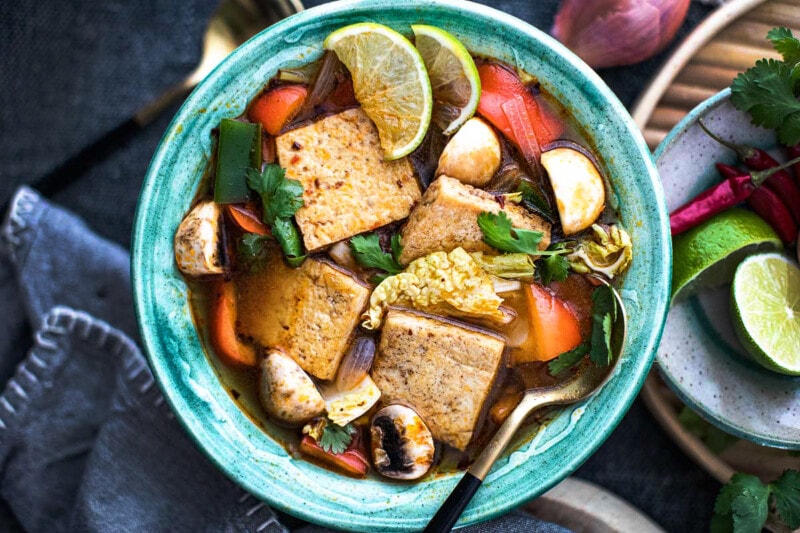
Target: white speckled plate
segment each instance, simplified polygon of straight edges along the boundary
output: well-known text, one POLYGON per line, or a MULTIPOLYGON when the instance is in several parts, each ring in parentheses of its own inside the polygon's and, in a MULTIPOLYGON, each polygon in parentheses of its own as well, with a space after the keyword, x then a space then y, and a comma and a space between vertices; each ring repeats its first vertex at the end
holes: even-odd
MULTIPOLYGON (((683 402, 728 433, 765 445, 783 448, 800 449, 800 377, 783 376, 769 371, 748 359, 736 338, 731 325, 729 306, 729 286, 700 293, 672 307, 669 313, 656 362, 667 382, 683 402)), ((729 102, 729 91, 725 90, 699 105, 678 124, 658 147, 655 154, 669 210, 675 209, 721 179, 714 167, 715 162, 735 163, 735 155, 706 136, 695 122, 702 116, 708 127, 725 138, 767 149, 779 160, 785 159, 778 147, 774 132, 758 128, 750 124, 748 116, 736 110, 729 102)))

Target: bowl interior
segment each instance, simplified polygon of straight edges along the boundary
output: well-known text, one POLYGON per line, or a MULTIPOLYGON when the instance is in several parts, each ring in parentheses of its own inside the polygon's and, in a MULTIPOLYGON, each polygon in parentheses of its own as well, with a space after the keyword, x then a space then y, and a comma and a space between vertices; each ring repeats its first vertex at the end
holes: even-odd
MULTIPOLYGON (((670 310, 657 356, 658 366, 669 385, 687 405, 726 432, 766 446, 800 449, 800 377, 783 376, 765 369, 750 359, 736 338, 730 316, 730 285, 716 289, 708 290, 675 305, 670 310)), ((701 117, 709 129, 724 138, 768 150, 779 160, 786 159, 779 147, 775 132, 754 126, 748 115, 739 111, 730 103, 728 89, 700 104, 677 126, 656 150, 657 165, 662 178, 668 207, 673 210, 719 181, 720 177, 713 164, 717 162, 736 164, 736 155, 704 134, 696 120, 701 117)))
POLYGON ((499 461, 459 522, 463 525, 494 517, 542 493, 577 468, 613 430, 639 390, 659 340, 665 315, 671 267, 667 220, 661 189, 647 148, 624 108, 597 76, 577 58, 548 36, 512 17, 481 5, 454 1, 364 0, 332 3, 300 13, 269 28, 238 49, 203 82, 186 101, 166 133, 148 171, 139 202, 133 240, 132 267, 137 314, 152 369, 179 419, 209 457, 236 482, 277 508, 316 523, 357 530, 404 530, 423 527, 461 476, 444 474, 413 484, 345 478, 293 457, 248 419, 224 390, 204 353, 192 321, 185 284, 173 261, 173 235, 193 196, 212 149, 210 132, 222 118, 240 115, 248 101, 280 67, 298 65, 320 57, 323 38, 333 30, 354 22, 371 21, 386 24, 409 36, 411 23, 437 24, 461 39, 472 52, 500 59, 536 75, 551 94, 567 105, 602 159, 613 190, 609 199, 634 241, 634 259, 621 290, 630 316, 628 343, 616 376, 588 403, 563 409, 546 426, 529 428, 499 461))

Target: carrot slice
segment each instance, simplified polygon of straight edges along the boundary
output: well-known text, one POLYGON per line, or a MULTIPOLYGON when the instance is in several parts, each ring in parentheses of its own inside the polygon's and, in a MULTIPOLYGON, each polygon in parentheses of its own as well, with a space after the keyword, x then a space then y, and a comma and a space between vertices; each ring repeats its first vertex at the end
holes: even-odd
POLYGON ((263 94, 253 103, 248 111, 248 116, 252 121, 261 123, 265 131, 272 135, 278 135, 285 124, 300 109, 307 95, 307 87, 300 85, 287 85, 275 88, 263 94))
POLYGON ((268 227, 261 221, 256 213, 244 206, 233 204, 227 204, 226 209, 228 214, 235 224, 245 232, 260 235, 271 235, 268 227))
POLYGON ((300 452, 315 459, 324 465, 331 467, 346 474, 357 477, 365 477, 369 464, 368 460, 361 451, 352 447, 339 454, 334 454, 321 448, 310 436, 305 435, 300 444, 300 452))
POLYGON ((235 288, 232 282, 218 281, 212 289, 211 307, 208 313, 210 341, 213 348, 218 357, 226 364, 233 366, 245 366, 250 367, 256 365, 255 349, 240 342, 235 332, 236 310, 235 288))
POLYGON ((523 362, 548 361, 576 347, 582 342, 579 321, 567 304, 539 285, 532 284, 527 286, 526 292, 530 325, 530 331, 527 343, 521 353, 514 358, 516 363, 523 362))
POLYGON ((512 126, 502 106, 515 98, 521 98, 524 102, 526 110, 531 122, 531 127, 538 141, 539 145, 543 146, 557 139, 563 132, 563 125, 559 119, 540 107, 536 100, 531 94, 516 74, 502 65, 495 63, 485 63, 477 68, 481 81, 481 95, 477 111, 482 116, 488 120, 510 140, 521 149, 528 140, 521 138, 521 132, 512 126))

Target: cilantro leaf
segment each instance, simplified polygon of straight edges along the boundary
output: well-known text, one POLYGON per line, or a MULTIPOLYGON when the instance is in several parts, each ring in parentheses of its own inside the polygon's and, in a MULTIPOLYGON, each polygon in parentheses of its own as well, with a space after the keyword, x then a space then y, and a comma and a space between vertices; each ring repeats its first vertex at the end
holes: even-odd
POLYGON ((755 66, 740 74, 734 79, 731 85, 731 100, 736 108, 749 113, 754 124, 772 129, 780 127, 784 119, 794 113, 800 111, 800 104, 794 94, 794 83, 791 77, 791 68, 784 63, 774 59, 761 59, 756 62, 755 66))
POLYGON ((548 371, 552 376, 556 376, 578 364, 590 350, 588 343, 583 343, 571 350, 563 353, 548 363, 548 371))
POLYGON ((272 228, 272 232, 284 252, 287 263, 293 267, 297 267, 301 265, 307 256, 303 252, 303 246, 297 229, 291 219, 283 218, 276 218, 273 223, 272 228))
POLYGON ((777 511, 783 521, 793 530, 800 527, 800 472, 793 470, 786 470, 777 480, 770 484, 775 500, 777 511))
POLYGON ((398 233, 393 235, 390 241, 390 244, 394 260, 399 264, 399 258, 402 253, 403 247, 400 242, 400 234, 398 233))
POLYGON ((401 272, 403 268, 396 258, 402 251, 398 234, 392 237, 391 245, 393 253, 384 252, 380 244, 380 239, 378 235, 374 233, 364 235, 359 235, 350 239, 350 246, 353 251, 355 260, 362 266, 368 268, 377 268, 385 271, 393 275, 401 272))
POLYGON ((553 224, 556 220, 552 208, 545 196, 538 191, 526 180, 520 180, 517 191, 522 194, 523 205, 528 209, 538 214, 553 224))
POLYGON ((616 320, 616 301, 611 288, 605 285, 600 285, 593 292, 591 297, 593 302, 592 314, 593 320, 591 338, 591 348, 589 354, 591 360, 598 366, 608 366, 611 362, 612 357, 611 338, 613 325, 616 320))
POLYGON ((270 236, 247 233, 240 238, 237 244, 237 256, 240 262, 248 271, 255 272, 261 268, 269 253, 269 247, 268 245, 271 240, 270 236))
POLYGON ((800 112, 796 112, 786 117, 781 125, 778 129, 778 135, 780 142, 786 145, 791 146, 800 142, 800 112))
POLYGON ((304 205, 302 184, 298 181, 285 178, 285 170, 276 164, 267 164, 261 173, 254 169, 249 169, 247 175, 247 182, 249 187, 261 196, 263 205, 263 216, 265 223, 272 225, 277 218, 291 218, 299 208, 304 205))
MULTIPOLYGON (((567 278, 569 271, 569 263, 564 255, 549 255, 537 260, 537 270, 542 284, 548 285, 553 281, 563 281, 567 278)), ((563 241, 555 243, 548 247, 548 251, 559 251, 565 254, 571 252, 568 242, 563 241)))
POLYGON ((335 454, 339 454, 345 451, 352 441, 355 430, 352 425, 348 424, 343 427, 328 421, 324 428, 318 444, 324 451, 335 454))
POLYGON ((782 55, 784 62, 792 65, 800 62, 800 41, 794 37, 790 29, 783 27, 777 27, 770 30, 767 34, 767 38, 772 44, 776 51, 782 55))
POLYGON ((541 254, 538 249, 538 245, 543 236, 541 232, 512 227, 512 222, 503 210, 496 214, 484 211, 478 215, 477 222, 483 234, 483 241, 500 251, 526 253, 530 255, 541 254))
POLYGON ((261 196, 263 208, 263 221, 272 228, 273 235, 279 243, 286 257, 287 262, 294 267, 299 266, 304 260, 303 247, 299 232, 292 219, 297 210, 304 205, 302 184, 298 181, 285 178, 285 170, 276 164, 267 164, 261 173, 254 169, 249 169, 247 173, 247 182, 249 187, 261 196))
POLYGON ((716 500, 714 508, 715 517, 712 521, 712 531, 731 531, 743 533, 760 532, 766 520, 768 512, 770 488, 762 483, 756 476, 740 473, 735 473, 727 484, 723 486, 716 500))

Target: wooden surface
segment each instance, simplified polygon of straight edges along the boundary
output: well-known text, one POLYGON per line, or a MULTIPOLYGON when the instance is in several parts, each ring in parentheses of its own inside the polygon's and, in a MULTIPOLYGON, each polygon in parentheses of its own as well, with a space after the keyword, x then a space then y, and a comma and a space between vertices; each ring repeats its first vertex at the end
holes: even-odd
POLYGON ((632 113, 634 119, 641 129, 649 146, 654 149, 685 114, 708 97, 729 86, 736 74, 752 66, 756 60, 765 57, 778 57, 765 37, 767 31, 776 26, 790 27, 796 34, 800 33, 800 0, 732 0, 722 6, 692 32, 668 60, 636 103, 632 113))

